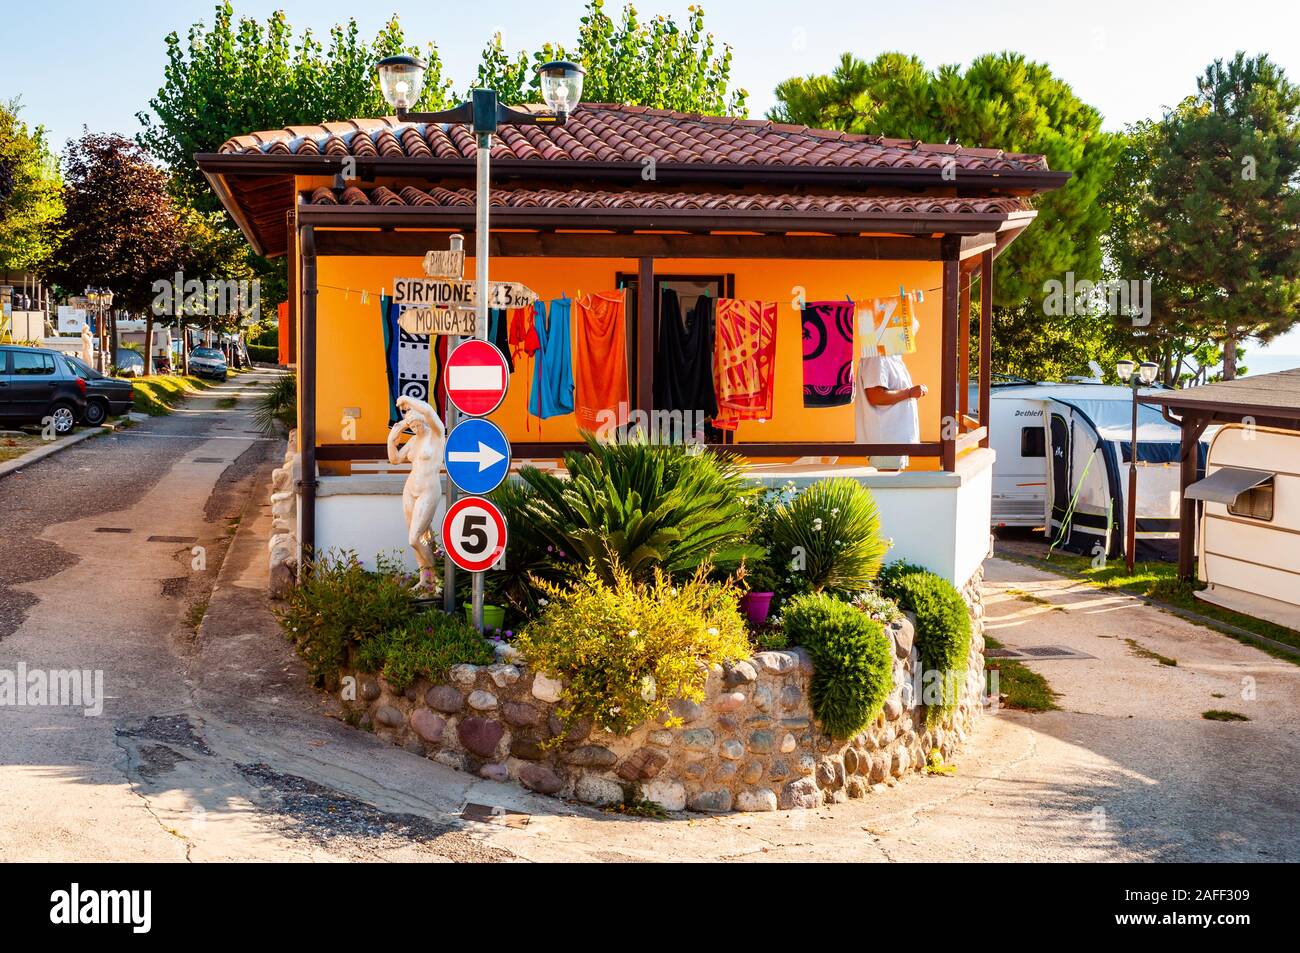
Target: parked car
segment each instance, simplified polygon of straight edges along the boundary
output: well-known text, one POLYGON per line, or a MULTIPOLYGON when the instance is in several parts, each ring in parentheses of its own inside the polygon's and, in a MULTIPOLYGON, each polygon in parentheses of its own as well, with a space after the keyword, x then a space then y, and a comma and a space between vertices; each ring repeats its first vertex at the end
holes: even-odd
POLYGON ((104 375, 87 365, 78 357, 71 355, 62 355, 72 373, 86 383, 86 406, 81 419, 87 425, 98 426, 109 416, 126 414, 133 408, 134 388, 130 381, 104 375))
POLYGON ((190 352, 189 363, 190 372, 197 376, 208 377, 225 381, 228 376, 228 365, 224 355, 219 349, 204 347, 196 347, 190 352))
POLYGON ((79 421, 103 420, 114 404, 107 393, 93 391, 88 379, 75 372, 66 355, 50 349, 5 345, 0 347, 0 419, 13 424, 41 424, 50 419, 57 435, 65 435, 71 432, 79 421))

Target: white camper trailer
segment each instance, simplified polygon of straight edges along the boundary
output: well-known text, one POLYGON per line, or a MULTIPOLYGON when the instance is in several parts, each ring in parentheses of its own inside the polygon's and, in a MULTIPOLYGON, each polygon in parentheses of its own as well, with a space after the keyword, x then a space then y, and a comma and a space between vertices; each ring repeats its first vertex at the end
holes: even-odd
POLYGON ((1234 424, 1220 428, 1209 448, 1205 478, 1187 488, 1188 499, 1201 500, 1199 577, 1208 587, 1195 595, 1209 602, 1300 630, 1300 431, 1234 424))
MULTIPOLYGON (((991 393, 990 443, 996 454, 993 479, 992 522, 995 527, 1044 527, 1059 546, 1083 554, 1117 556, 1122 550, 1132 418, 1132 392, 1126 387, 1087 383, 1043 383, 994 386, 991 393)), ((1153 407, 1140 405, 1138 419, 1138 540, 1172 539, 1177 536, 1179 431, 1153 407)))

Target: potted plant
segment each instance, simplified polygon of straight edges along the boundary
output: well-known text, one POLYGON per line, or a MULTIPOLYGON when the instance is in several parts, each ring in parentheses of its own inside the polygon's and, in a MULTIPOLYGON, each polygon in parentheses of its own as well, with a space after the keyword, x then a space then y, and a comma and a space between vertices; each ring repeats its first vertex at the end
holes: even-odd
POLYGON ((749 589, 740 601, 740 607, 751 624, 757 628, 765 624, 770 614, 772 601, 779 580, 772 568, 765 560, 752 563, 746 563, 742 579, 749 589))
MULTIPOLYGON (((483 611, 484 630, 489 632, 503 629, 505 620, 505 607, 484 604, 483 611)), ((473 609, 471 604, 467 603, 463 606, 467 622, 473 624, 473 609)))

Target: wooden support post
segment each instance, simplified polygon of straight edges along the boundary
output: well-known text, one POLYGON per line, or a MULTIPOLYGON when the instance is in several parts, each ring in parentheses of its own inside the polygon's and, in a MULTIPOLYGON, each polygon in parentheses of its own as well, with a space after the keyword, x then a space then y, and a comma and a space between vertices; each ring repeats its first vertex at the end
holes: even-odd
POLYGON ((965 417, 970 411, 969 381, 970 377, 970 320, 971 286, 975 276, 971 273, 962 277, 959 297, 958 356, 958 404, 961 416, 965 417))
POLYGON ((1189 486, 1196 481, 1199 462, 1199 441, 1208 423, 1206 418, 1191 417, 1184 413, 1181 426, 1180 453, 1179 508, 1179 578, 1191 581, 1195 574, 1197 523, 1197 501, 1187 498, 1186 493, 1189 486))
POLYGON ((317 344, 317 258, 314 227, 307 225, 300 232, 302 279, 301 288, 303 315, 298 374, 301 410, 299 422, 299 435, 301 450, 300 507, 300 538, 299 573, 302 578, 314 557, 316 528, 315 509, 317 482, 316 466, 317 344))
POLYGON ((987 449, 990 445, 991 417, 991 393, 992 311, 994 287, 993 271, 994 259, 992 249, 983 253, 980 269, 980 310, 978 383, 979 387, 979 420, 987 432, 980 446, 987 449))
POLYGON ((957 357, 960 298, 959 288, 960 280, 960 237, 946 236, 942 241, 942 307, 940 409, 940 439, 942 447, 941 457, 943 470, 951 472, 956 468, 956 443, 959 432, 957 412, 957 357))
POLYGON ((649 415, 653 410, 653 399, 655 344, 655 298, 654 257, 641 257, 639 261, 637 318, 636 338, 637 342, 636 361, 636 406, 649 415))

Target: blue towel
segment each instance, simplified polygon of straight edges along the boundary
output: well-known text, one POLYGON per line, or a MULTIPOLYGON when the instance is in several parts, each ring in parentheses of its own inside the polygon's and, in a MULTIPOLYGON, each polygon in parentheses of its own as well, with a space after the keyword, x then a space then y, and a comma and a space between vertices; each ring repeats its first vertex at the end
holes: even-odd
POLYGON ((548 320, 546 303, 539 301, 534 304, 534 325, 541 347, 534 356, 535 363, 533 381, 529 402, 529 414, 544 419, 574 413, 574 380, 573 376, 570 325, 571 299, 563 298, 550 302, 548 320))

